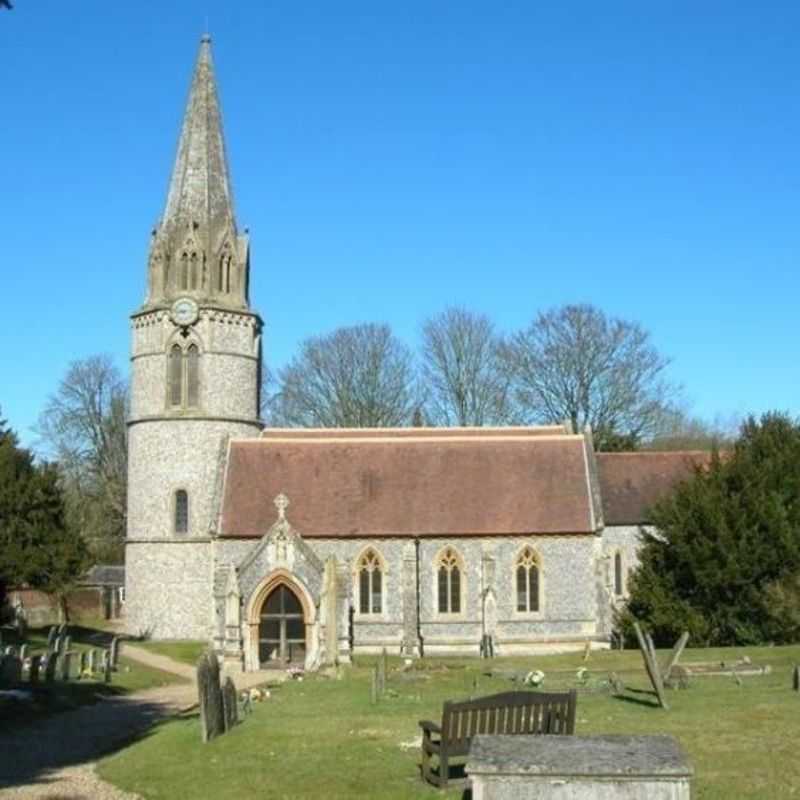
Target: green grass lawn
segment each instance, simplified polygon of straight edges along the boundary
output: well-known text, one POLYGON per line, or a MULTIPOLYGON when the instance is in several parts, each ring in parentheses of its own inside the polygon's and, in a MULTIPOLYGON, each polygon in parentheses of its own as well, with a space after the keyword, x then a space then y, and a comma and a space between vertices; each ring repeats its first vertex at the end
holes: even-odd
MULTIPOLYGON (((124 694, 180 682, 181 679, 172 674, 148 667, 120 656, 117 671, 113 672, 110 684, 102 683, 102 675, 95 675, 92 679, 45 682, 42 675, 40 682, 34 689, 32 702, 0 697, 0 724, 23 724, 35 721, 50 714, 73 709, 83 705, 95 703, 104 696, 124 694)), ((71 650, 78 651, 107 647, 112 635, 91 628, 70 625, 71 650)), ((29 655, 45 653, 49 628, 30 630, 25 640, 29 648, 29 655)), ((6 633, 5 643, 19 646, 22 642, 6 633)), ((26 681, 17 688, 30 689, 26 681)))
POLYGON ((202 652, 208 647, 208 643, 199 641, 167 640, 160 641, 150 641, 134 642, 136 646, 190 665, 195 666, 202 652))
MULTIPOLYGON (((339 680, 310 677, 281 686, 242 723, 228 734, 208 744, 202 744, 196 715, 159 726, 150 736, 101 762, 100 775, 123 788, 149 798, 170 798, 268 796, 275 798, 396 798, 461 797, 460 789, 444 794, 422 784, 418 776, 419 746, 402 747, 419 736, 418 719, 440 719, 442 701, 515 688, 508 679, 483 677, 488 661, 429 659, 405 677, 393 668, 387 684, 391 694, 375 707, 370 702, 370 660, 362 658, 339 680)), ((775 800, 799 796, 800 762, 796 757, 800 730, 800 696, 791 691, 791 667, 800 660, 800 646, 781 648, 741 648, 734 650, 688 650, 682 662, 730 659, 747 653, 756 664, 771 664, 773 671, 769 676, 744 678, 742 687, 730 678, 696 678, 689 689, 668 692, 671 711, 660 710, 646 693, 628 691, 623 699, 600 693, 579 695, 577 733, 667 733, 676 736, 689 755, 697 774, 692 788, 694 800, 775 800)), ((547 674, 542 689, 559 689, 574 684, 572 671, 583 665, 581 654, 532 658, 494 659, 494 668, 541 669, 547 674)), ((631 689, 648 689, 638 651, 593 653, 586 665, 599 680, 615 670, 631 689)))

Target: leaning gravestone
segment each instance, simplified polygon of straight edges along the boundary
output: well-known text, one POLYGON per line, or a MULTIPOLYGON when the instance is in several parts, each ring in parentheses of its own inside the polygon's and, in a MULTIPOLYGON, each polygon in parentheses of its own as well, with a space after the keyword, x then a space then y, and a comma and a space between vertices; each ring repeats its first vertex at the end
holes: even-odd
POLYGON ((228 731, 238 723, 238 717, 237 696, 236 689, 231 677, 227 676, 222 686, 222 695, 224 714, 224 720, 225 730, 228 731))
POLYGON ((30 684, 37 684, 39 681, 39 676, 42 660, 42 655, 35 655, 31 657, 28 678, 30 684))
POLYGON ((111 642, 110 649, 110 660, 112 669, 116 670, 118 663, 118 657, 119 639, 118 637, 114 637, 111 642))
POLYGON ((72 663, 72 659, 73 653, 70 651, 65 651, 60 657, 60 669, 59 673, 61 681, 68 681, 70 678, 72 663))
POLYGON ((197 682, 201 721, 202 741, 207 742, 225 732, 225 721, 218 660, 213 651, 209 649, 202 654, 197 664, 197 682))
POLYGON ((52 626, 49 631, 48 635, 47 646, 47 650, 51 651, 54 647, 57 635, 57 630, 56 626, 52 626))

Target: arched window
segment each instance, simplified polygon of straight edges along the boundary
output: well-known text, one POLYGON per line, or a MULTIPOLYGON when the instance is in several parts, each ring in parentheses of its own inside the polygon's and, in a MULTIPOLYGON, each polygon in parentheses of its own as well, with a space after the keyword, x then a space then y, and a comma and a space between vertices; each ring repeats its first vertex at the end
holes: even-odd
POLYGON ((182 386, 182 376, 183 370, 182 366, 183 356, 182 350, 180 346, 176 344, 170 349, 169 360, 169 401, 171 406, 178 407, 182 405, 182 399, 183 395, 182 386))
POLYGON ((180 489, 175 492, 174 501, 174 532, 177 534, 184 534, 188 532, 189 511, 188 504, 188 494, 185 490, 180 489))
POLYGON ((187 407, 194 408, 198 406, 199 384, 199 351, 197 345, 191 344, 187 350, 185 356, 186 361, 187 383, 187 407))
POLYGON ((383 610, 383 571, 380 559, 374 550, 368 549, 359 560, 357 566, 359 603, 359 614, 381 614, 383 610))
POLYGON ((190 287, 193 291, 198 288, 198 260, 197 253, 193 252, 190 259, 191 267, 190 273, 191 277, 191 282, 190 287))
POLYGON ((180 273, 180 284, 179 288, 187 291, 189 283, 189 273, 188 254, 184 251, 181 256, 180 273))
POLYGON ((448 547, 443 551, 438 560, 437 566, 438 584, 438 610, 440 614, 453 613, 461 613, 461 580, 462 566, 457 553, 454 549, 448 547))
POLYGON ((621 553, 617 551, 614 556, 614 592, 616 596, 621 596, 623 593, 623 584, 622 561, 621 553))
POLYGON ((540 566, 538 558, 532 547, 526 546, 518 557, 516 564, 516 578, 517 612, 538 612, 540 608, 540 566))

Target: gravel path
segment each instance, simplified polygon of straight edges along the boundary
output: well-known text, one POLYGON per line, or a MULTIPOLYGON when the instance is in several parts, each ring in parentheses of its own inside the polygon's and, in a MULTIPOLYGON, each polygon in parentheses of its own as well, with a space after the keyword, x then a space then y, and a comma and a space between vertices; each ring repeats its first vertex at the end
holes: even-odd
MULTIPOLYGON (((101 757, 126 745, 136 738, 147 735, 148 729, 158 722, 194 706, 198 702, 193 667, 125 642, 121 651, 126 657, 185 678, 189 682, 100 700, 96 704, 51 716, 15 732, 0 731, 0 797, 18 800, 138 800, 138 795, 123 792, 100 779, 95 772, 95 763, 101 757)), ((233 677, 238 689, 250 688, 266 681, 280 682, 286 679, 286 673, 270 671, 239 674, 233 677)))
MULTIPOLYGON (((102 756, 123 746, 139 736, 143 736, 153 724, 192 706, 198 701, 194 683, 185 683, 99 700, 96 704, 53 715, 16 731, 0 731, 0 798, 49 798, 53 800, 131 800, 137 796, 120 791, 99 779, 94 771, 95 761, 102 756)), ((147 664, 184 676, 192 668, 155 655, 157 665, 147 658, 147 664)), ((138 660, 139 653, 127 648, 126 656, 138 660)))

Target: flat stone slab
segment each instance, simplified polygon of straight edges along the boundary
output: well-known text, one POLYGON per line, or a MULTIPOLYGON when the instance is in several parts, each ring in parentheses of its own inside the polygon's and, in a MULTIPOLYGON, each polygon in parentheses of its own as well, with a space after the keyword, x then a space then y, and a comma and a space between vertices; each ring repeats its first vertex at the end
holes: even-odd
POLYGON ((568 778, 609 778, 622 779, 649 778, 691 778, 693 770, 685 754, 673 737, 663 735, 641 736, 612 735, 582 736, 545 735, 541 736, 478 735, 473 738, 466 769, 469 775, 513 775, 544 776, 568 778))

